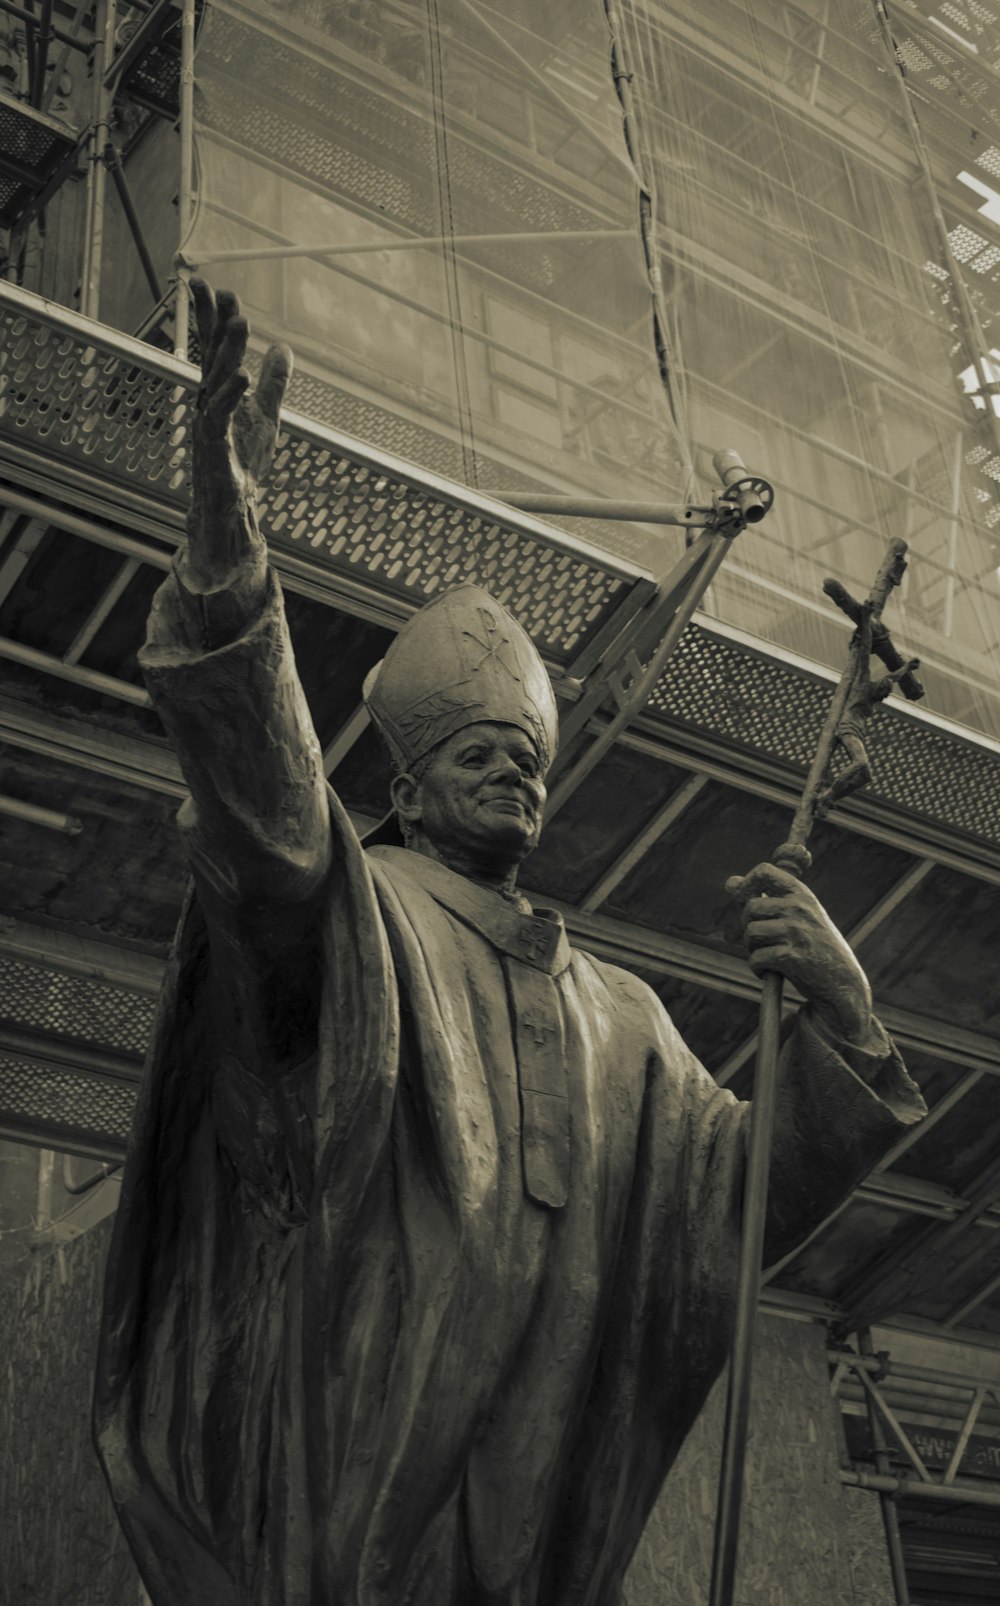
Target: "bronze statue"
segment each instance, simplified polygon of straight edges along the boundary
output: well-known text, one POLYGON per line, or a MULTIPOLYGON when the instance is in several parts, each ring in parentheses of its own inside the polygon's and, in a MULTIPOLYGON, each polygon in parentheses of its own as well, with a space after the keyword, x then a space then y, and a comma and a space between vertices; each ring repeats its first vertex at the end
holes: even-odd
MULTIPOLYGON (((272 350, 255 396, 241 367, 248 333, 234 298, 193 284, 206 376, 193 429, 194 485, 188 543, 155 601, 144 672, 192 791, 180 813, 197 889, 182 920, 140 1103, 109 1267, 95 1412, 96 1438, 120 1516, 154 1606, 613 1606, 657 1491, 728 1352, 747 1110, 704 1072, 641 980, 570 948, 560 919, 517 893, 517 868, 538 839, 557 724, 550 683, 527 635, 491 597, 469 586, 434 601, 405 627, 365 686, 369 708, 393 756, 393 817, 364 849, 327 785, 254 511, 255 487, 270 463, 289 354, 272 350)), ((782 871, 762 864, 736 884, 751 964, 787 975, 808 999, 786 1046, 770 1198, 769 1255, 782 1254, 840 1199, 922 1110, 922 1100, 873 1014, 865 976, 810 892, 782 871)))

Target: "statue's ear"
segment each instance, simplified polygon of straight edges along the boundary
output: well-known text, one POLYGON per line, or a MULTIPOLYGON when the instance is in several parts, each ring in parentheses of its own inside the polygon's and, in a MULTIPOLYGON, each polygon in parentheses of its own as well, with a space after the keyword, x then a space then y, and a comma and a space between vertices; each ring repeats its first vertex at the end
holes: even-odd
POLYGON ((393 806, 400 821, 412 825, 418 824, 422 817, 422 783, 410 772, 400 772, 393 777, 390 786, 390 794, 393 806))

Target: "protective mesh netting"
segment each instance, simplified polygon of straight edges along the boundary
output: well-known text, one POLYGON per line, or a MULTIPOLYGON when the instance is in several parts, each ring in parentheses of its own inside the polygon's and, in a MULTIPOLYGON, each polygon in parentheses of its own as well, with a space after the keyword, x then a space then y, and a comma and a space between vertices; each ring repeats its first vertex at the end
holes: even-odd
MULTIPOLYGON (((287 338, 299 356, 292 405, 347 430, 359 415, 376 445, 406 439, 416 460, 485 491, 534 486, 570 493, 673 501, 712 489, 711 452, 730 445, 778 487, 774 514, 741 538, 705 603, 709 614, 825 664, 841 662, 846 629, 819 592, 827 571, 866 591, 890 534, 909 540, 913 561, 892 618, 899 641, 924 659, 929 707, 976 728, 1000 735, 1000 396, 1000 329, 993 329, 1000 271, 1000 16, 997 0, 882 10, 873 0, 716 0, 714 5, 454 0, 213 0, 200 33, 197 62, 199 206, 186 254, 215 281, 239 290, 261 338, 287 338)), ((680 552, 681 534, 607 523, 572 526, 663 571, 680 552)))

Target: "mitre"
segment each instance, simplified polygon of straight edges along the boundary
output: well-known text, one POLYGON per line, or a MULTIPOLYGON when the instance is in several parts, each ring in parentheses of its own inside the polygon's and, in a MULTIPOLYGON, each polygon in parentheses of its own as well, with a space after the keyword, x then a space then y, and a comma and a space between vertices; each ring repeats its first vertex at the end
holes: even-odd
POLYGON ((556 750, 558 731, 556 703, 547 672, 529 636, 508 611, 483 589, 470 584, 451 589, 421 608, 401 629, 382 661, 368 674, 362 691, 370 714, 398 767, 406 772, 440 743, 468 725, 483 722, 511 724, 524 731, 536 745, 542 765, 547 768, 556 750))

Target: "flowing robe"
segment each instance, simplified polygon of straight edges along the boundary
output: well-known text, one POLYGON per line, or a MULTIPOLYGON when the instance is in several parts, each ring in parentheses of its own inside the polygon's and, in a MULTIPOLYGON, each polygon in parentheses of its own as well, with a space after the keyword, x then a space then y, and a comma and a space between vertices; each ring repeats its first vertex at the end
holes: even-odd
MULTIPOLYGON (((558 915, 525 909, 405 848, 363 850, 339 802, 328 794, 273 584, 258 613, 227 646, 204 652, 183 586, 169 578, 156 604, 143 667, 194 794, 182 813, 198 890, 179 927, 136 1121, 109 1265, 95 1410, 97 1442, 117 1508, 155 1606, 619 1606, 626 1569, 665 1474, 725 1359, 731 1333, 748 1107, 716 1085, 683 1043, 656 996, 631 974, 570 949, 558 915)), ((922 1110, 920 1097, 884 1035, 870 1053, 836 1044, 804 1009, 785 1047, 769 1208, 768 1254, 781 1254, 833 1207, 922 1110)))

